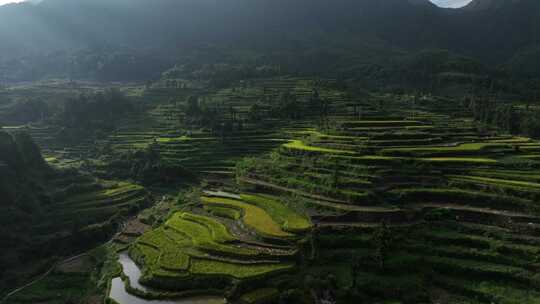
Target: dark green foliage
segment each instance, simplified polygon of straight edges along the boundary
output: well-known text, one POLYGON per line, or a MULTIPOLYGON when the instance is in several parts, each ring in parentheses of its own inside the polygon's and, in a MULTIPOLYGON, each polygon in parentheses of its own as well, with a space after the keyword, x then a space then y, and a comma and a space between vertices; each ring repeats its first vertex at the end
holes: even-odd
POLYGON ((481 75, 487 73, 487 68, 473 58, 461 56, 455 54, 447 50, 441 49, 426 49, 410 55, 396 71, 401 74, 404 81, 432 90, 436 89, 436 85, 441 82, 439 78, 446 77, 448 82, 453 82, 459 79, 448 79, 448 73, 455 75, 462 75, 466 78, 471 77, 468 75, 481 75))
POLYGON ((291 94, 292 93, 288 91, 286 91, 281 93, 277 100, 273 100, 270 105, 270 112, 272 116, 280 118, 291 119, 297 119, 301 118, 302 114, 302 107, 298 101, 295 95, 291 94))
POLYGON ((394 236, 389 228, 386 223, 382 222, 380 226, 375 232, 373 237, 373 241, 375 245, 375 253, 374 258, 380 269, 380 270, 384 270, 386 261, 388 257, 390 249, 393 244, 394 240, 394 236))
POLYGON ((22 161, 25 167, 31 169, 37 169, 45 167, 45 162, 37 145, 32 139, 28 133, 22 132, 15 132, 13 135, 18 151, 19 155, 22 157, 22 161))
POLYGON ((41 121, 47 118, 51 115, 51 110, 48 104, 41 99, 33 98, 29 98, 17 102, 11 107, 6 110, 5 113, 0 113, 0 122, 7 124, 18 125, 25 124, 31 122, 41 121))
POLYGON ((194 96, 189 96, 187 102, 187 107, 185 111, 185 114, 189 117, 196 117, 200 115, 201 115, 202 110, 201 110, 199 102, 198 97, 194 96))
POLYGON ((0 131, 0 195, 2 198, 0 205, 12 205, 18 203, 20 207, 28 212, 33 212, 32 208, 35 204, 37 198, 33 192, 42 193, 43 189, 34 182, 26 180, 28 176, 32 176, 37 172, 46 172, 49 170, 44 160, 38 147, 32 140, 28 134, 19 132, 12 134, 0 131))
POLYGON ((64 274, 56 273, 51 275, 44 280, 34 285, 23 293, 10 298, 11 303, 35 303, 43 301, 47 301, 48 303, 63 304, 72 304, 79 303, 80 298, 85 295, 87 291, 91 289, 90 283, 86 274, 64 274))
POLYGON ((183 89, 183 78, 207 80, 212 87, 222 88, 238 80, 289 74, 322 75, 345 79, 354 78, 378 88, 383 84, 398 90, 410 85, 419 86, 424 90, 433 90, 440 76, 466 82, 469 76, 506 76, 535 78, 538 37, 538 4, 534 1, 506 1, 503 6, 492 10, 458 10, 450 13, 425 1, 403 1, 349 0, 331 4, 321 0, 313 1, 304 0, 294 4, 264 0, 256 5, 246 0, 235 0, 229 3, 190 1, 173 2, 158 0, 150 4, 146 1, 120 2, 112 8, 107 1, 85 1, 75 4, 65 0, 55 1, 45 0, 45 4, 35 7, 26 4, 4 7, 0 10, 0 37, 4 42, 0 48, 0 69, 5 71, 1 80, 23 80, 56 77, 75 79, 122 80, 157 79, 162 72, 168 88, 183 89), (39 35, 39 29, 53 20, 56 25, 48 35, 39 35), (495 67, 507 62, 506 69, 494 73, 495 67), (87 15, 100 16, 89 22, 87 15), (260 35, 269 28, 273 31, 268 35, 260 35), (105 7, 111 14, 100 14, 105 7), (213 20, 201 25, 201 20, 213 20), (282 16, 279 20, 268 16, 282 16), (228 20, 225 27, 220 20, 228 20), (73 18, 81 22, 72 24, 73 18), (42 40, 31 39, 38 35, 42 40))
POLYGON ((518 121, 521 123, 520 127, 522 133, 534 138, 540 138, 540 112, 536 111, 534 111, 523 115, 518 121))
MULTIPOLYGON (((507 64, 507 67, 513 75, 523 80, 528 79, 540 79, 540 47, 536 46, 537 47, 531 47, 516 53, 507 64)), ((540 88, 536 87, 537 91, 540 88)))
POLYGON ((89 95, 82 95, 77 98, 71 99, 67 101, 59 118, 58 123, 66 127, 66 135, 71 135, 71 137, 82 136, 81 132, 87 130, 110 130, 115 126, 118 119, 134 110, 133 104, 118 90, 111 89, 101 93, 97 93, 89 95))
POLYGON ((179 164, 172 163, 162 159, 158 150, 156 144, 151 144, 146 149, 116 153, 113 160, 108 165, 108 176, 116 178, 128 178, 135 179, 145 184, 150 185, 158 183, 168 184, 179 180, 190 181, 195 179, 194 175, 179 164))
POLYGON ((265 114, 263 111, 263 107, 260 103, 256 103, 252 105, 251 104, 248 114, 248 121, 254 123, 259 122, 263 119, 265 114))
POLYGON ((447 209, 434 209, 425 214, 424 219, 427 221, 440 221, 451 220, 455 219, 455 216, 453 216, 451 210, 447 209))
POLYGON ((9 134, 5 132, 0 132, 0 159, 4 164, 6 166, 15 168, 23 166, 23 162, 21 158, 20 152, 15 142, 13 137, 9 134))
POLYGON ((529 103, 523 108, 519 108, 512 104, 497 104, 494 100, 486 99, 476 99, 478 100, 473 100, 469 103, 476 121, 485 126, 495 126, 501 130, 509 134, 520 135, 525 135, 534 138, 540 138, 540 111, 537 109, 531 109, 529 103))
MULTIPOLYGON (((4 293, 7 288, 13 288, 32 277, 45 272, 57 256, 74 254, 87 249, 107 240, 115 230, 122 216, 128 216, 148 204, 145 191, 142 187, 124 183, 116 184, 99 184, 94 178, 83 175, 74 169, 59 169, 50 167, 44 160, 39 149, 28 134, 17 132, 10 134, 1 131, 0 136, 0 215, 0 240, 3 246, 0 256, 0 263, 6 266, 0 274, 0 293, 4 293)), ((71 290, 67 288, 62 299, 78 296, 77 292, 84 292, 84 286, 82 290, 71 290)), ((36 298, 20 300, 34 304, 36 298)), ((45 292, 38 291, 34 296, 45 296, 45 292)), ((78 278, 73 278, 73 284, 79 285, 78 278)), ((57 280, 66 280, 64 276, 57 280)))

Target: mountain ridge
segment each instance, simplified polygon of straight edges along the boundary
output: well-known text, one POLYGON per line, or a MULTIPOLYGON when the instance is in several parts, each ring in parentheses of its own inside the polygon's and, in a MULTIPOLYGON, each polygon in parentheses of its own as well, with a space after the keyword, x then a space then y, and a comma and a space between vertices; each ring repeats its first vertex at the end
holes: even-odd
POLYGON ((480 11, 501 9, 507 7, 505 6, 518 4, 522 1, 520 0, 473 0, 463 8, 466 10, 473 11, 480 11))
MULTIPOLYGON (((448 49, 459 54, 473 57, 485 63, 499 65, 507 61, 520 51, 539 43, 536 19, 540 17, 540 2, 532 0, 477 0, 462 9, 449 9, 439 8, 428 0, 341 0, 330 2, 326 0, 270 1, 229 0, 225 2, 206 0, 156 0, 151 3, 145 0, 118 0, 113 2, 101 0, 81 0, 76 2, 63 0, 45 0, 36 5, 20 4, 0 7, 0 55, 0 75, 14 65, 35 65, 32 60, 49 61, 47 65, 67 73, 70 58, 75 51, 96 52, 94 50, 125 51, 135 57, 144 52, 161 58, 185 56, 185 52, 197 48, 230 48, 241 49, 258 54, 258 58, 270 58, 276 53, 289 52, 292 56, 300 50, 328 48, 335 50, 360 53, 377 45, 407 52, 430 48, 448 49), (63 53, 61 62, 52 62, 63 53), (501 11, 488 8, 508 8, 501 11)), ((205 61, 226 60, 214 52, 205 61)))

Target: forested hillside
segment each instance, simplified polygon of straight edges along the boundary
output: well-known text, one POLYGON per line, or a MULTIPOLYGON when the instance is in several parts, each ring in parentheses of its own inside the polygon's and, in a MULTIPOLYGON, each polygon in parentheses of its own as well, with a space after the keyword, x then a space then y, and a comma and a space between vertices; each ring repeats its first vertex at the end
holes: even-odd
MULTIPOLYGON (((308 1, 229 0, 225 1, 157 0, 150 3, 144 0, 90 1, 43 0, 39 5, 26 4, 8 5, 0 8, 0 63, 3 80, 24 80, 55 76, 109 80, 124 80, 156 78, 163 67, 175 63, 209 63, 217 60, 221 63, 264 64, 280 64, 290 71, 310 74, 321 73, 358 77, 365 76, 367 70, 390 70, 403 61, 403 57, 424 49, 446 49, 456 54, 469 57, 493 69, 519 61, 524 56, 531 56, 540 39, 538 2, 533 0, 513 1, 498 1, 496 5, 477 4, 484 9, 463 9, 455 10, 438 8, 427 0, 415 1, 389 0, 342 0, 330 2, 324 0, 308 1)), ((513 68, 501 70, 514 72, 513 68)), ((473 7, 478 0, 468 6, 473 7)))
POLYGON ((27 133, 16 130, 9 133, 0 130, 0 219, 1 224, 0 239, 4 247, 0 256, 0 292, 19 286, 22 282, 46 269, 61 256, 77 253, 91 248, 101 243, 111 236, 122 219, 127 216, 151 203, 151 199, 142 187, 124 182, 114 182, 101 180, 72 168, 51 167, 42 156, 40 149, 27 133))

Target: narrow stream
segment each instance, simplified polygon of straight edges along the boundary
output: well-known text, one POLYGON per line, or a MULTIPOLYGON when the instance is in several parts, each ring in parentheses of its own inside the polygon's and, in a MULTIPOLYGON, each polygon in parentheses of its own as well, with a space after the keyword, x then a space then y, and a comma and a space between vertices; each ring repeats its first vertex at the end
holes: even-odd
POLYGON ((123 271, 125 275, 129 278, 131 286, 136 289, 143 291, 150 291, 151 289, 144 286, 139 283, 142 273, 138 266, 136 264, 130 257, 126 251, 119 253, 119 262, 122 266, 123 271))
MULTIPOLYGON (((109 297, 120 304, 224 304, 227 302, 222 298, 213 296, 188 298, 177 300, 149 300, 140 298, 130 294, 126 291, 124 283, 120 277, 112 279, 111 288, 109 297)), ((139 280, 142 274, 139 268, 129 256, 126 251, 119 254, 119 261, 122 266, 124 274, 129 278, 131 286, 142 291, 149 291, 150 289, 140 284, 139 280)))

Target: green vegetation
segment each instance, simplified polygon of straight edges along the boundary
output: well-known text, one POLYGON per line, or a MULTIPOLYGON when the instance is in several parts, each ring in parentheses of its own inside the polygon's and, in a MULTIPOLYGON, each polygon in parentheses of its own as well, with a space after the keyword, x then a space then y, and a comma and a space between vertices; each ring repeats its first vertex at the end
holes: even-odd
POLYGON ((288 264, 271 264, 267 265, 263 264, 255 265, 238 265, 217 261, 213 261, 201 259, 193 259, 190 270, 193 274, 206 275, 212 275, 229 276, 238 279, 246 279, 256 277, 274 272, 277 272, 291 269, 292 265, 288 264))
POLYGON ((149 205, 151 201, 144 187, 127 182, 115 182, 98 179, 73 169, 52 167, 44 160, 38 147, 26 133, 15 133, 11 135, 0 131, 0 143, 1 148, 0 162, 5 164, 0 179, 0 195, 4 198, 0 207, 0 219, 5 228, 0 233, 0 237, 9 244, 0 255, 0 264, 11 270, 0 273, 1 291, 16 287, 48 268, 62 256, 68 256, 97 246, 113 235, 122 218, 128 216, 149 205), (22 221, 25 225, 19 226, 22 221))
POLYGON ((484 152, 490 152, 511 151, 511 147, 507 145, 503 144, 491 143, 470 143, 466 144, 462 144, 455 147, 440 147, 406 148, 385 149, 380 152, 387 155, 400 155, 423 156, 431 156, 447 154, 459 155, 468 154, 472 154, 484 152))
MULTIPOLYGON (((181 285, 197 288, 208 288, 208 279, 217 285, 211 288, 224 288, 233 284, 235 279, 248 282, 255 279, 274 276, 281 273, 292 271, 295 267, 294 263, 277 261, 284 257, 291 257, 296 252, 286 251, 278 247, 273 249, 256 246, 244 242, 245 235, 240 238, 231 234, 228 227, 222 222, 209 216, 184 212, 176 212, 161 226, 142 235, 131 248, 130 252, 132 257, 141 265, 144 273, 144 282, 153 286, 162 286, 174 289, 181 285)), ((223 198, 202 197, 203 204, 210 205, 229 206, 224 209, 235 208, 241 210, 242 218, 249 230, 264 232, 264 236, 271 236, 275 238, 288 238, 293 235, 281 230, 268 214, 261 208, 239 201, 223 198), (256 219, 266 225, 254 225, 256 219)), ((281 212, 287 211, 287 217, 305 224, 308 221, 282 206, 281 212)), ((272 201, 275 209, 279 203, 272 201)))
POLYGON ((103 294, 107 288, 108 282, 113 274, 116 275, 120 271, 116 266, 116 255, 113 248, 107 248, 104 245, 90 251, 86 254, 70 260, 66 262, 62 262, 55 266, 49 275, 37 279, 33 284, 10 297, 6 302, 19 304, 28 303, 50 303, 59 304, 100 301, 104 298, 103 294))
MULTIPOLYGON (((64 128, 53 121, 8 129, 11 135, 2 136, 0 165, 2 192, 9 201, 1 220, 10 228, 23 219, 29 230, 0 234, 10 244, 34 244, 6 250, 0 266, 29 261, 29 270, 13 288, 60 259, 45 259, 50 256, 75 254, 107 240, 119 226, 125 229, 108 247, 112 251, 126 250, 142 271, 140 280, 127 283, 128 292, 138 297, 160 300, 193 295, 218 295, 239 303, 301 303, 329 297, 340 303, 427 303, 431 302, 466 303, 536 303, 538 278, 535 271, 538 262, 539 184, 538 142, 534 139, 511 135, 475 120, 474 109, 459 99, 361 90, 351 81, 294 77, 266 77, 211 86, 205 81, 165 78, 143 88, 123 88, 124 96, 116 96, 132 110, 111 114, 118 120, 109 126, 90 120, 72 123, 71 140, 54 137, 64 128), (15 261, 15 253, 40 250, 47 254, 33 261, 28 253, 15 261), (24 129, 36 140, 45 157, 26 135, 14 135, 24 129), (130 216, 144 209, 135 219, 130 216)), ((64 291, 52 291, 69 275, 53 272, 47 280, 11 298, 20 302, 44 300, 53 303, 59 298, 85 299, 104 292, 111 278, 122 274, 114 257, 106 257, 105 273, 82 272, 64 291), (83 291, 86 286, 101 286, 87 295, 83 291)), ((102 112, 92 108, 102 102, 94 93, 85 107, 58 110, 102 112)), ((14 268, 9 268, 4 281, 12 281, 14 268)))
POLYGON ((207 217, 194 215, 189 213, 184 213, 180 216, 184 219, 192 221, 198 223, 202 224, 208 228, 211 231, 213 240, 220 243, 224 243, 229 242, 234 240, 234 237, 228 232, 226 227, 220 223, 211 219, 207 217))
POLYGON ((36 303, 44 301, 54 304, 63 304, 67 301, 76 301, 86 295, 87 290, 92 290, 93 287, 88 279, 86 274, 69 274, 55 273, 46 280, 41 281, 35 284, 24 293, 15 296, 10 299, 11 303, 36 303), (57 286, 63 286, 60 290, 57 286))
POLYGON ((278 297, 279 293, 280 292, 276 289, 272 288, 265 288, 261 289, 258 289, 245 294, 240 297, 240 299, 242 303, 251 304, 255 304, 260 303, 271 300, 278 297))
POLYGON ((245 203, 241 201, 225 198, 207 197, 203 197, 202 200, 204 204, 212 204, 224 207, 228 207, 242 211, 242 219, 245 224, 259 233, 263 236, 274 237, 292 237, 292 234, 284 231, 276 221, 263 209, 259 207, 245 203))
POLYGON ((319 229, 312 233, 315 262, 300 271, 313 290, 333 289, 338 302, 351 303, 355 301, 420 303, 429 302, 430 290, 437 288, 447 293, 449 303, 490 302, 512 303, 512 299, 521 299, 527 303, 534 303, 535 296, 525 291, 533 289, 538 279, 527 265, 537 260, 538 243, 530 240, 536 236, 539 210, 536 205, 538 177, 536 173, 538 166, 533 160, 537 143, 533 139, 496 134, 494 130, 488 135, 471 120, 472 113, 458 109, 459 104, 436 98, 414 105, 404 97, 400 101, 378 96, 387 108, 393 109, 391 114, 365 101, 354 110, 358 116, 358 107, 362 107, 362 119, 352 120, 353 113, 344 114, 343 107, 334 113, 334 127, 324 127, 314 130, 307 127, 289 131, 293 139, 269 155, 243 161, 237 165, 237 179, 245 187, 261 190, 274 196, 270 202, 242 195, 242 200, 264 208, 280 224, 279 215, 268 209, 279 194, 294 195, 299 206, 306 206, 319 229), (506 288, 501 290, 501 282, 506 282, 506 288))
POLYGON ((439 9, 436 4, 450 0, 238 1, 164 0, 118 1, 31 0, 0 6, 0 300, 4 304, 99 304, 172 303, 194 296, 188 303, 285 304, 335 303, 422 304, 540 304, 540 1, 473 0, 466 9, 439 9))
POLYGON ((256 253, 251 250, 243 248, 237 248, 233 246, 224 245, 224 243, 235 240, 227 231, 225 227, 220 223, 209 218, 202 219, 177 213, 165 223, 165 227, 169 228, 180 235, 180 242, 176 241, 182 245, 186 242, 181 237, 185 235, 190 240, 192 245, 202 250, 227 252, 231 254, 240 255, 255 255, 256 253))
POLYGON ((210 205, 206 205, 204 208, 214 215, 235 220, 239 220, 242 216, 242 212, 239 210, 237 210, 225 207, 214 206, 210 205))
POLYGON ((443 163, 447 162, 450 163, 459 163, 468 164, 466 163, 475 164, 496 164, 498 161, 494 159, 484 158, 478 158, 456 157, 431 157, 429 158, 419 158, 420 161, 430 162, 443 163))
POLYGON ((284 148, 294 150, 312 152, 328 153, 339 154, 356 154, 353 151, 339 150, 324 148, 310 146, 303 143, 302 141, 298 140, 294 140, 289 143, 283 145, 284 148))
POLYGON ((529 182, 521 181, 510 180, 491 178, 484 177, 466 176, 450 176, 455 178, 464 179, 473 182, 478 182, 497 185, 508 186, 522 187, 536 189, 540 189, 540 184, 538 183, 529 182))
POLYGON ((265 196, 261 195, 257 196, 248 194, 241 194, 242 200, 246 202, 262 208, 277 222, 280 223, 282 228, 287 231, 294 232, 292 233, 305 232, 311 228, 311 222, 305 217, 300 215, 286 206, 281 202, 276 201, 273 197, 265 196))

